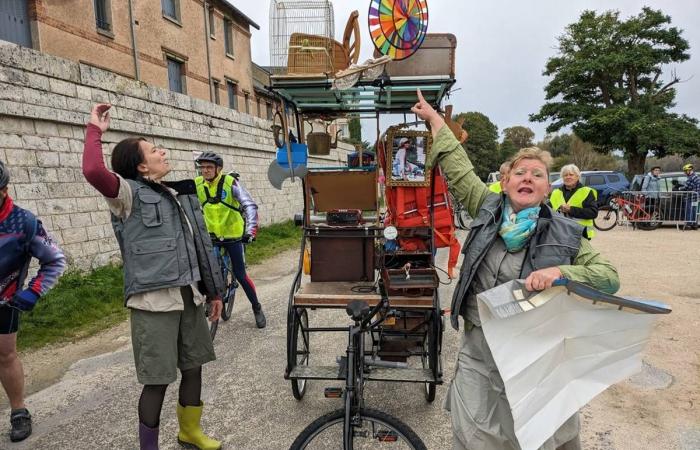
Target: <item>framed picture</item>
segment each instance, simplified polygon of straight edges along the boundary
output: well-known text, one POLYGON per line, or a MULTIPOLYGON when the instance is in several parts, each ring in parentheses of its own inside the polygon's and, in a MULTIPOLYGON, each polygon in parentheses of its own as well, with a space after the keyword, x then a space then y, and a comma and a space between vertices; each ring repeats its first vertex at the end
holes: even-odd
POLYGON ((390 145, 390 152, 387 153, 389 165, 391 171, 387 179, 387 186, 430 186, 430 171, 426 169, 426 160, 432 144, 432 134, 428 131, 415 131, 390 128, 387 133, 387 145, 390 145))

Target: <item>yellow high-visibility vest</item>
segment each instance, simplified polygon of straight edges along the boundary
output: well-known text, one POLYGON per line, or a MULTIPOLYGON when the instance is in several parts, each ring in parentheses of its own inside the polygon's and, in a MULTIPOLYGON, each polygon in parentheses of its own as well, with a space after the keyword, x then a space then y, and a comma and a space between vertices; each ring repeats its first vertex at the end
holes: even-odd
POLYGON ((502 187, 500 182, 494 182, 488 186, 489 190, 492 192, 499 194, 502 192, 502 187))
POLYGON ((202 210, 206 226, 209 232, 214 234, 217 238, 232 239, 236 239, 241 237, 244 232, 244 220, 240 211, 240 204, 233 194, 232 190, 232 186, 235 181, 234 177, 222 173, 209 183, 201 175, 195 178, 198 199, 202 205, 202 210), (224 177, 220 197, 217 197, 217 192, 220 180, 224 177))
MULTIPOLYGON (((566 203, 570 206, 575 207, 583 207, 583 203, 590 193, 593 192, 594 197, 597 201, 597 191, 594 189, 586 186, 582 186, 573 193, 568 202, 565 201, 563 192, 561 188, 554 189, 551 194, 550 198, 550 202, 554 210, 558 210, 560 206, 566 203)), ((592 219, 577 219, 578 223, 586 227, 586 234, 589 240, 594 237, 595 233, 592 219)))

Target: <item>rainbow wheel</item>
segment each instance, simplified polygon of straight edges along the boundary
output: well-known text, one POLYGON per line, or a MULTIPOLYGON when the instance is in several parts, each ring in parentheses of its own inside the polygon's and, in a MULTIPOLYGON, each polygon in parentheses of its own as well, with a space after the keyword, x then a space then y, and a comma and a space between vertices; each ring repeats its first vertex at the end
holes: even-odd
POLYGON ((372 40, 376 48, 381 54, 390 56, 393 60, 402 60, 412 55, 421 45, 426 35, 428 23, 428 10, 426 0, 371 0, 368 15, 368 24, 372 40))

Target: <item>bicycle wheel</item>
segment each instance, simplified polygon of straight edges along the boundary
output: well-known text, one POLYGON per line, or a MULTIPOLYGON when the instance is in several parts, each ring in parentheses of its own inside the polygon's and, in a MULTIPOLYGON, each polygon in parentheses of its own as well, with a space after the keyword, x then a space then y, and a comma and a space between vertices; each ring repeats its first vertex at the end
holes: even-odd
MULTIPOLYGON (((439 351, 438 343, 439 339, 439 317, 433 317, 431 321, 428 324, 423 342, 423 348, 421 358, 423 369, 429 369, 434 376, 438 367, 439 351)), ((436 393, 436 383, 432 382, 426 382, 424 385, 424 392, 426 401, 430 403, 434 401, 436 393)))
POLYGON ((205 303, 205 315, 209 324, 210 334, 212 341, 213 341, 217 332, 219 321, 220 320, 214 321, 209 321, 210 311, 211 307, 209 303, 205 303))
MULTIPOLYGON (((381 411, 367 408, 359 410, 359 418, 352 427, 353 433, 353 450, 365 449, 384 448, 389 444, 392 449, 403 450, 427 450, 425 445, 416 433, 409 427, 398 419, 381 411)), ((345 409, 339 409, 320 417, 310 424, 300 433, 292 444, 289 450, 321 450, 342 448, 345 409)))
POLYGON ((618 218, 619 212, 616 210, 609 207, 599 208, 598 216, 594 220, 594 227, 601 231, 606 231, 610 230, 616 226, 618 222, 618 218))
POLYGON ((651 214, 650 221, 646 222, 638 222, 637 225, 640 230, 650 231, 658 228, 661 224, 660 216, 659 211, 655 211, 651 214))
POLYGON ((230 285, 227 291, 226 297, 224 299, 224 306, 222 310, 222 319, 227 322, 231 317, 236 293, 238 286, 238 282, 234 279, 230 285))
MULTIPOLYGON (((293 311, 293 323, 292 328, 290 354, 288 355, 290 367, 305 366, 309 366, 309 341, 310 333, 304 330, 308 329, 308 314, 306 309, 302 309, 293 311)), ((291 382, 293 395, 297 400, 301 400, 305 394, 307 385, 307 379, 292 379, 291 382)))

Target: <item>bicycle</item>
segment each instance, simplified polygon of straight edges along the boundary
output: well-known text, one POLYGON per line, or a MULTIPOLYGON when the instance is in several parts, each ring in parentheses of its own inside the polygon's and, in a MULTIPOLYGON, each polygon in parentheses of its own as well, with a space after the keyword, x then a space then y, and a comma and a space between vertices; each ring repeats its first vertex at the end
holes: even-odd
POLYGON ((339 358, 340 371, 345 374, 345 388, 326 388, 323 395, 327 398, 341 398, 344 394, 344 407, 317 418, 302 431, 291 445, 290 450, 309 450, 338 448, 338 441, 342 440, 344 450, 352 450, 356 448, 369 449, 391 442, 393 448, 419 450, 426 450, 426 446, 415 432, 407 425, 391 415, 378 410, 364 407, 363 393, 366 373, 370 371, 372 366, 382 367, 392 362, 374 360, 365 356, 365 335, 395 313, 389 310, 389 302, 385 295, 372 310, 365 301, 356 300, 349 303, 345 309, 355 324, 348 327, 348 345, 345 357, 339 358), (375 315, 380 317, 372 322, 375 315))
POLYGON ((600 207, 598 216, 594 220, 594 227, 601 231, 608 231, 615 227, 620 221, 620 214, 634 226, 642 230, 653 230, 659 227, 661 223, 661 216, 659 210, 648 211, 645 206, 645 197, 639 194, 633 195, 625 195, 621 193, 617 193, 612 195, 607 205, 600 207))
MULTIPOLYGON (((212 240, 214 248, 222 273, 226 288, 225 293, 222 299, 223 306, 220 318, 227 322, 231 317, 235 299, 235 295, 238 284, 233 271, 231 259, 226 250, 223 246, 217 244, 221 241, 213 238, 212 240)), ((218 328, 219 320, 215 321, 210 321, 210 331, 211 339, 214 339, 218 328)), ((211 305, 207 304, 205 312, 208 319, 211 305)))

